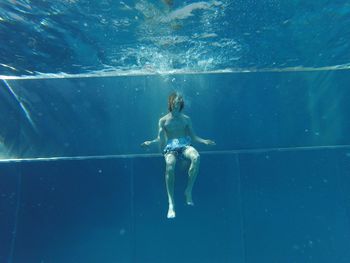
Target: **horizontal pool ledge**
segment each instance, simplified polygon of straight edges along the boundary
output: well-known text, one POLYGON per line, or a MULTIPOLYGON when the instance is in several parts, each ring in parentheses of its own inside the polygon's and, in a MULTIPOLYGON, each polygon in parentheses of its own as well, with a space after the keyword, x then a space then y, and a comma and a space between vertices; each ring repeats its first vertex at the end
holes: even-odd
MULTIPOLYGON (((346 149, 350 150, 350 145, 331 145, 329 146, 314 146, 296 147, 274 148, 247 149, 230 150, 212 151, 200 151, 200 155, 216 155, 239 154, 253 154, 275 152, 289 152, 296 151, 329 150, 346 149)), ((111 155, 82 156, 69 156, 45 157, 23 158, 6 158, 0 159, 0 163, 19 162, 34 162, 51 161, 80 160, 103 159, 110 159, 133 158, 142 158, 159 157, 163 156, 159 153, 154 153, 152 154, 133 154, 111 155)), ((349 153, 350 158, 350 152, 349 153)))
POLYGON ((200 75, 223 74, 257 73, 290 72, 309 72, 332 71, 339 71, 350 70, 350 63, 345 63, 347 64, 332 65, 320 67, 307 67, 303 66, 287 67, 279 67, 275 68, 271 67, 265 68, 226 68, 213 70, 193 69, 171 69, 167 70, 159 69, 143 68, 126 70, 115 68, 92 71, 84 73, 79 73, 75 74, 62 72, 54 73, 31 72, 31 75, 23 75, 19 76, 13 75, 0 75, 0 80, 32 80, 55 79, 97 78, 114 77, 127 77, 150 76, 154 76, 158 75, 162 76, 173 75, 200 75))

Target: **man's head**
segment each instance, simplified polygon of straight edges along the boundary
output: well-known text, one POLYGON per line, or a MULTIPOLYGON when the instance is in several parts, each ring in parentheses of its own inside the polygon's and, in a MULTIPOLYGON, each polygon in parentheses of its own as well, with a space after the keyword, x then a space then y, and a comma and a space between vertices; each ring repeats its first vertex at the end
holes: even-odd
POLYGON ((178 110, 180 113, 184 107, 184 103, 183 98, 179 93, 175 92, 173 92, 173 93, 169 95, 168 100, 168 108, 169 112, 172 112, 174 110, 178 110))

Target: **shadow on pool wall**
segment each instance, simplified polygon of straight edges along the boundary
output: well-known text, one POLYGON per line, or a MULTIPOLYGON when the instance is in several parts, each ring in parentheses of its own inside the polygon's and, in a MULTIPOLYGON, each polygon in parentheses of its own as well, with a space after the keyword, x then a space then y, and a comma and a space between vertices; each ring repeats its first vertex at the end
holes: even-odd
POLYGON ((348 144, 350 131, 349 105, 350 93, 348 86, 350 75, 347 71, 326 71, 322 72, 289 72, 198 75, 150 76, 128 77, 7 81, 14 92, 19 95, 23 108, 12 94, 5 89, 1 95, 6 103, 0 105, 1 118, 3 125, 0 135, 3 150, 2 157, 30 158, 35 157, 116 155, 125 154, 158 153, 157 146, 145 152, 139 145, 144 140, 154 138, 157 134, 158 119, 167 112, 167 98, 171 91, 176 90, 184 93, 186 106, 184 112, 191 116, 197 135, 215 139, 218 145, 213 148, 199 146, 199 150, 222 150, 314 146, 348 144))
POLYGON ((58 262, 147 262, 222 263, 237 262, 241 263, 280 262, 327 262, 348 263, 350 259, 348 245, 350 241, 350 210, 349 149, 325 149, 321 150, 309 150, 257 152, 237 154, 203 154, 200 174, 194 190, 195 207, 185 206, 183 193, 187 177, 185 168, 179 160, 176 175, 175 197, 178 216, 172 220, 166 219, 167 203, 164 181, 164 164, 162 158, 156 157, 24 162, 19 163, 9 162, 0 164, 1 210, 0 222, 1 236, 0 261, 13 263, 58 262))

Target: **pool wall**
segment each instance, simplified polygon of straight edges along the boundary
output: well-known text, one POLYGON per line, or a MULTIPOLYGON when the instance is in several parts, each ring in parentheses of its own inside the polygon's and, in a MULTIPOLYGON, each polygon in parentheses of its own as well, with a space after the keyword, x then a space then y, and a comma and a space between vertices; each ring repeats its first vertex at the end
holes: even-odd
POLYGON ((177 212, 177 217, 172 220, 166 219, 167 203, 164 180, 164 165, 162 157, 155 157, 23 162, 0 163, 1 209, 0 224, 1 234, 0 262, 22 263, 47 262, 181 262, 189 263, 200 262, 240 262, 244 263, 283 262, 347 263, 350 259, 350 187, 349 170, 350 148, 338 149, 320 149, 212 154, 202 154, 200 174, 194 190, 195 207, 189 207, 184 204, 183 192, 186 182, 186 163, 178 162, 175 193, 177 212))

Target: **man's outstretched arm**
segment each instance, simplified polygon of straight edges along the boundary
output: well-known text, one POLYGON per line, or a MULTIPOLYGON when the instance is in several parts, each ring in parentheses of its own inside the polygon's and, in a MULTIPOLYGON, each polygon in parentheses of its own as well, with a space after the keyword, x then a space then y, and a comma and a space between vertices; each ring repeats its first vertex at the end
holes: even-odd
POLYGON ((204 139, 196 135, 193 128, 191 119, 188 116, 188 131, 191 138, 193 142, 196 142, 201 143, 207 145, 215 145, 217 144, 213 141, 208 139, 204 139))
POLYGON ((158 137, 153 140, 145 141, 140 145, 144 147, 149 146, 155 143, 159 143, 161 151, 165 146, 166 140, 166 138, 165 133, 163 125, 163 122, 164 121, 160 120, 159 121, 158 127, 159 125, 158 133, 158 137))
POLYGON ((159 121, 159 127, 158 136, 157 138, 159 142, 160 150, 162 152, 166 144, 166 135, 164 126, 164 122, 161 118, 159 121))

